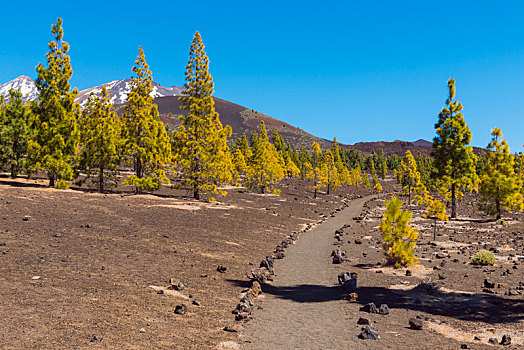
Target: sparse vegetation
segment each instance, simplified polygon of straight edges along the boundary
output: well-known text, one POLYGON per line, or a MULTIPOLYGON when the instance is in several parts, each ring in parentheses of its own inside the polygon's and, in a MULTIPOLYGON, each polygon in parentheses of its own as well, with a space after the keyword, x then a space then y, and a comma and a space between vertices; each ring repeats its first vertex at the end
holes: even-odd
POLYGON ((485 250, 482 250, 477 253, 471 258, 470 263, 473 265, 478 265, 483 266, 494 265, 495 261, 495 258, 493 253, 485 250))

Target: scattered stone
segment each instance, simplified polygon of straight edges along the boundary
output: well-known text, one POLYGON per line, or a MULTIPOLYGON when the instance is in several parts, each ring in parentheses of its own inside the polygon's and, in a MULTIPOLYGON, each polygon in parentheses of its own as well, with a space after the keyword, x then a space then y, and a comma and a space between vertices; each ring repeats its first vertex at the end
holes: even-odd
POLYGON ((511 344, 511 337, 508 335, 503 335, 502 339, 500 343, 502 345, 506 346, 511 344))
POLYGON ((147 331, 143 328, 142 328, 140 329, 139 330, 140 333, 144 333, 147 331))
POLYGON ((347 298, 348 301, 353 302, 353 301, 357 301, 358 297, 358 294, 354 292, 355 293, 350 293, 347 298))
POLYGON ((470 347, 466 344, 461 344, 461 349, 470 349, 470 347))
POLYGON ((406 270, 406 276, 412 276, 412 271, 410 270, 406 270))
POLYGON ((243 321, 248 319, 250 315, 248 313, 244 312, 242 312, 238 313, 235 317, 235 320, 238 321, 243 321))
POLYGON ((362 325, 370 325, 370 321, 366 318, 360 317, 358 321, 357 320, 357 324, 362 325))
POLYGON ((487 288, 484 288, 483 287, 482 292, 489 294, 496 294, 495 291, 492 290, 487 288))
POLYGON ((375 304, 373 303, 368 303, 360 308, 360 311, 371 313, 378 313, 378 310, 375 304))
POLYGON ((499 343, 497 338, 489 338, 488 342, 491 344, 496 345, 500 344, 499 343))
POLYGON ((480 337, 476 336, 474 336, 474 340, 476 341, 480 341, 482 339, 480 337))
POLYGON ((249 276, 248 277, 253 280, 257 281, 261 283, 265 283, 268 281, 272 281, 272 275, 270 271, 265 268, 259 268, 257 269, 252 269, 249 276))
POLYGON ((436 255, 437 258, 439 259, 443 259, 449 257, 449 254, 441 252, 438 252, 436 255))
POLYGON ((285 257, 285 253, 283 252, 276 252, 273 256, 274 259, 283 259, 285 257))
POLYGON ((174 312, 175 314, 184 315, 187 311, 187 306, 185 304, 181 304, 176 306, 174 312))
POLYGON ((485 278, 483 284, 484 288, 495 288, 495 283, 493 282, 491 282, 486 279, 485 278))
POLYGON ((358 238, 354 240, 354 243, 357 244, 362 244, 362 240, 358 238))
POLYGON ((377 330, 369 326, 366 326, 361 329, 361 333, 359 334, 358 338, 362 339, 379 340, 380 338, 377 330))
POLYGON ((165 238, 169 238, 169 235, 167 234, 163 234, 164 239, 165 238))
POLYGON ((221 273, 225 273, 227 269, 227 267, 221 265, 219 266, 218 266, 216 270, 221 273))
POLYGON ((102 341, 102 338, 100 337, 98 337, 95 335, 94 334, 90 340, 90 342, 95 342, 102 341))
POLYGON ((235 333, 239 333, 243 331, 244 329, 244 327, 240 324, 232 324, 234 325, 226 326, 224 329, 224 331, 235 333))
POLYGON ((381 304, 378 311, 379 314, 386 315, 390 313, 390 312, 389 308, 387 304, 381 304))
POLYGON ((192 304, 196 306, 200 306, 201 305, 199 301, 195 300, 194 301, 193 299, 192 304))
POLYGON ((164 294, 164 290, 160 289, 157 291, 157 294, 161 295, 164 294))
POLYGON ((410 328, 416 330, 422 330, 423 328, 423 321, 415 318, 410 318, 409 321, 410 328))
POLYGON ((41 278, 41 276, 34 276, 33 275, 32 280, 40 280, 41 278))

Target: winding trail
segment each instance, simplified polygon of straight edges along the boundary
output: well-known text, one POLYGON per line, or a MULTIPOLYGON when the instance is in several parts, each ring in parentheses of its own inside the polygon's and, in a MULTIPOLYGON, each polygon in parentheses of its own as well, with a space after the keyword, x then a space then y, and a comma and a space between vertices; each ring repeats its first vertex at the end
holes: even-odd
POLYGON ((348 303, 343 297, 342 290, 336 283, 340 267, 332 264, 330 254, 335 247, 333 243, 334 232, 345 224, 350 223, 352 218, 360 214, 365 202, 374 196, 370 196, 350 201, 349 206, 313 229, 301 235, 296 244, 289 247, 283 260, 279 260, 275 267, 275 278, 272 284, 263 286, 264 296, 260 304, 264 308, 253 312, 254 319, 246 325, 244 349, 348 349, 355 348, 356 338, 348 335, 343 329, 349 317, 346 307, 348 303))

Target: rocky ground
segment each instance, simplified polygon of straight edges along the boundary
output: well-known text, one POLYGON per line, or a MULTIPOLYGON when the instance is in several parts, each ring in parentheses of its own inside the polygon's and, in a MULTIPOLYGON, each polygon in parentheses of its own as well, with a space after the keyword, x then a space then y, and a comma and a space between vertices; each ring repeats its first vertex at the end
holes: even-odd
MULTIPOLYGON (((240 188, 229 189, 229 195, 215 203, 196 202, 187 197, 187 192, 165 188, 154 195, 132 195, 126 192, 99 194, 80 189, 60 190, 46 188, 42 181, 0 178, 0 311, 0 348, 217 348, 235 348, 245 340, 243 323, 253 316, 255 326, 258 309, 234 322, 233 312, 251 284, 248 274, 268 255, 284 258, 274 260, 276 279, 288 253, 292 255, 296 243, 333 215, 340 221, 340 209, 352 204, 352 199, 370 194, 367 190, 346 187, 331 195, 322 194, 314 200, 304 181, 286 180, 281 184, 282 196, 252 194, 240 188)), ((421 263, 408 269, 385 268, 378 227, 384 209, 382 197, 367 201, 358 216, 345 218, 338 236, 329 231, 330 245, 346 253, 340 264, 332 264, 332 257, 326 256, 323 262, 329 264, 329 278, 341 299, 349 293, 339 292, 337 275, 344 272, 357 272, 358 293, 351 300, 339 299, 345 315, 334 330, 356 340, 356 348, 420 348, 421 343, 435 349, 472 348, 490 348, 489 339, 495 337, 499 343, 505 334, 511 337, 509 348, 521 348, 524 343, 524 257, 522 214, 506 215, 503 225, 479 214, 475 207, 476 197, 468 196, 459 207, 459 219, 439 224, 437 237, 433 237, 433 221, 422 218, 422 208, 410 206, 414 213, 413 223, 420 233, 417 251, 421 263), (495 266, 478 268, 469 264, 470 257, 480 249, 493 250, 497 259, 495 266), (357 339, 363 326, 358 321, 362 316, 381 336, 379 341, 357 339), (359 311, 369 303, 387 304, 390 312, 384 315, 359 311), (416 324, 421 321, 423 330, 410 329, 409 319, 416 324)), ((394 180, 384 182, 385 191, 393 190, 394 180)), ((271 295, 271 280, 261 288, 271 295)), ((264 305, 263 297, 254 301, 254 305, 264 305)), ((306 317, 332 317, 326 314, 306 317)))
POLYGON ((287 180, 280 185, 281 196, 254 194, 238 188, 229 190, 229 195, 215 203, 196 202, 187 197, 187 192, 165 188, 154 195, 134 195, 127 193, 99 194, 80 189, 58 190, 45 187, 46 182, 2 177, 0 181, 0 332, 0 349, 36 348, 81 348, 85 347, 118 348, 212 348, 224 341, 236 339, 237 335, 223 330, 234 318, 231 312, 238 302, 242 288, 229 281, 246 279, 246 275, 290 233, 304 229, 343 205, 343 200, 367 191, 340 189, 333 195, 322 194, 315 200, 303 181, 287 180), (175 306, 187 305, 187 311, 184 315, 174 314, 175 306), (225 267, 225 272, 216 271, 219 266, 225 267), (171 278, 175 288, 170 287, 171 278))

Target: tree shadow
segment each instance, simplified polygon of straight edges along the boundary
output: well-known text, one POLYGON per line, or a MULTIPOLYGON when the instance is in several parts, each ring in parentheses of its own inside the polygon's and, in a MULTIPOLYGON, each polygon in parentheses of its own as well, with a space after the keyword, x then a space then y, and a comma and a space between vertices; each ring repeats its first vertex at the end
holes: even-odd
MULTIPOLYGON (((320 285, 304 284, 291 286, 277 287, 270 284, 261 284, 262 291, 263 293, 273 295, 281 299, 290 300, 299 303, 317 303, 326 302, 343 299, 345 295, 344 291, 339 285, 330 286, 320 285)), ((250 281, 246 285, 245 281, 237 280, 226 280, 229 282, 237 286, 246 288, 250 286, 250 281)))
POLYGON ((409 290, 394 290, 382 287, 363 287, 357 288, 358 298, 358 303, 363 305, 373 302, 378 306, 384 303, 388 305, 390 309, 405 309, 423 312, 438 316, 444 316, 466 321, 474 321, 488 323, 508 323, 517 322, 524 319, 524 300, 512 299, 490 294, 474 293, 466 293, 427 288, 426 284, 421 284, 409 290))
MULTIPOLYGON (((387 304, 390 309, 402 309, 422 312, 434 315, 454 318, 459 320, 481 322, 489 324, 518 322, 524 319, 524 300, 512 299, 490 294, 453 292, 445 291, 438 288, 430 288, 425 283, 408 290, 397 290, 381 287, 370 287, 366 286, 357 288, 358 299, 356 303, 364 305, 372 302, 376 305, 387 304)), ((331 286, 303 284, 291 286, 277 287, 270 284, 261 284, 263 293, 273 295, 279 298, 301 303, 318 303, 344 299, 348 295, 341 286, 335 285, 331 286)), ((247 288, 251 286, 252 282, 239 280, 226 280, 239 287, 247 288)))

